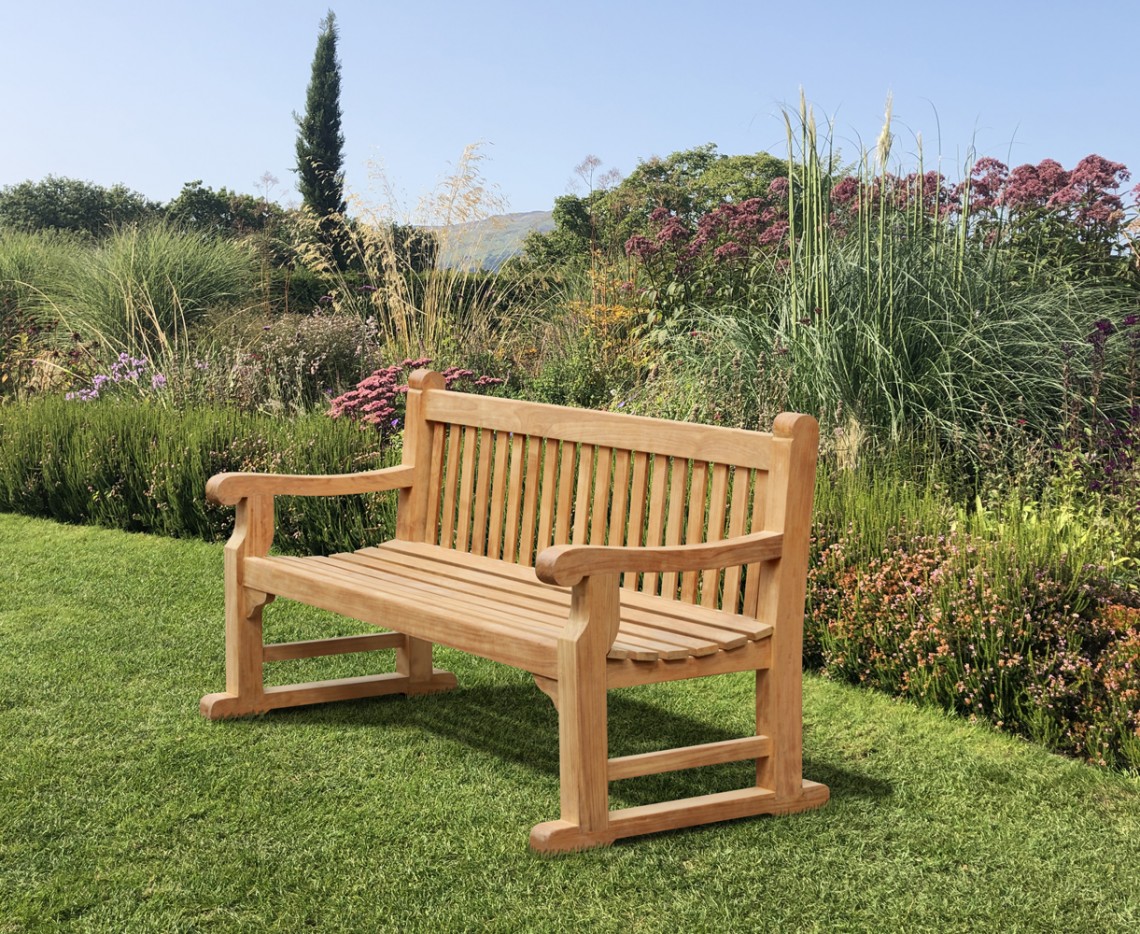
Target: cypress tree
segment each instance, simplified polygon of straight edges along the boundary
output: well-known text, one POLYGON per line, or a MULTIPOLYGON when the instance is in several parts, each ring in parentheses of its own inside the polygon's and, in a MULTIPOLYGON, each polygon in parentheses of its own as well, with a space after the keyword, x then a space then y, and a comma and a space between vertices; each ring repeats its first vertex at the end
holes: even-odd
POLYGON ((333 248, 339 266, 341 259, 336 232, 346 209, 343 193, 344 174, 342 170, 344 138, 341 131, 340 86, 340 63, 337 58, 337 35, 335 15, 330 9, 321 25, 313 61, 311 78, 307 91, 305 115, 301 117, 293 114, 298 126, 296 147, 298 183, 304 206, 313 212, 320 226, 321 238, 333 248))

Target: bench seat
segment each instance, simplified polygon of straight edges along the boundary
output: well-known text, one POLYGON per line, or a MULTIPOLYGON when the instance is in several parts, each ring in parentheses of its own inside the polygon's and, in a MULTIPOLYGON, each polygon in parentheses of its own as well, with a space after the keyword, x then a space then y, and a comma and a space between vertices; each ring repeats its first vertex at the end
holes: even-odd
MULTIPOLYGON (((246 585, 284 598, 302 599, 313 605, 426 640, 439 642, 552 679, 557 676, 557 643, 570 612, 571 588, 548 585, 537 579, 534 569, 426 543, 394 541, 329 557, 267 557, 246 559, 246 585)), ((771 636, 773 626, 749 617, 682 603, 630 589, 621 589, 618 634, 607 655, 613 686, 620 686, 622 670, 640 669, 641 674, 654 665, 735 652, 771 636)), ((743 670, 756 667, 750 651, 740 651, 743 670)))

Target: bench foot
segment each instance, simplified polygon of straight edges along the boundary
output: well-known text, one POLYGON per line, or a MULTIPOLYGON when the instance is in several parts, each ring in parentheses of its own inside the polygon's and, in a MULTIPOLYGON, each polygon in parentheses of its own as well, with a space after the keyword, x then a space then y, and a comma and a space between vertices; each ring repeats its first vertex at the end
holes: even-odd
POLYGON ((800 794, 784 800, 777 800, 775 793, 768 789, 756 787, 618 810, 609 812, 607 827, 592 831, 584 831, 577 825, 563 819, 541 823, 531 829, 529 846, 536 851, 554 853, 575 851, 608 844, 622 838, 765 814, 778 815, 789 814, 820 807, 829 800, 829 790, 826 785, 804 780, 800 794))
POLYGON ((418 695, 442 692, 455 688, 458 683, 453 673, 434 668, 429 679, 413 679, 404 674, 396 673, 313 682, 265 688, 258 697, 246 698, 227 692, 208 694, 200 699, 200 714, 210 719, 223 719, 267 712, 271 710, 303 705, 382 696, 391 694, 418 695))

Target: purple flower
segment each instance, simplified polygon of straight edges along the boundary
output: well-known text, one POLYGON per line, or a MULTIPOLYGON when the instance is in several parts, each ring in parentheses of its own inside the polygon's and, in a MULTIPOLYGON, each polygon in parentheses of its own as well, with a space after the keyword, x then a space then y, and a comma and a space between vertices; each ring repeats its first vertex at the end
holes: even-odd
POLYGON ((733 261, 747 256, 747 251, 734 241, 730 241, 714 249, 714 256, 717 260, 726 261, 733 261))
POLYGON ((656 252, 656 247, 648 238, 642 235, 634 235, 629 238, 625 245, 625 251, 627 256, 637 256, 641 258, 651 255, 656 252))
POLYGON ((159 373, 152 374, 151 385, 153 390, 159 390, 165 388, 167 384, 167 379, 163 374, 159 373))

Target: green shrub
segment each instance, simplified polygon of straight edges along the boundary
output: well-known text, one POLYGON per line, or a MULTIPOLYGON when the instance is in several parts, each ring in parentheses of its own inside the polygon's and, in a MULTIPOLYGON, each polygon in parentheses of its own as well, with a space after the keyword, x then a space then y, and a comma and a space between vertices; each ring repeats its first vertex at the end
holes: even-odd
POLYGON ((894 462, 865 463, 858 471, 835 471, 825 462, 817 485, 814 560, 809 576, 804 662, 836 677, 989 721, 1061 752, 1116 767, 1140 768, 1140 747, 1134 730, 1140 725, 1140 697, 1130 665, 1140 642, 1140 574, 1137 538, 1124 534, 1136 509, 1135 470, 1111 491, 1076 487, 1088 477, 1061 471, 1037 500, 1010 486, 989 502, 980 495, 969 508, 955 504, 937 462, 919 471, 902 450, 894 462), (1113 521, 1118 533, 1106 534, 1113 521))
POLYGON ((317 311, 310 315, 285 315, 273 319, 260 330, 243 350, 235 355, 230 371, 231 387, 229 398, 246 408, 267 406, 292 411, 302 411, 322 405, 360 380, 381 362, 376 322, 348 313, 328 314, 317 311))
MULTIPOLYGON (((206 480, 216 472, 241 470, 307 473, 339 473, 385 466, 398 461, 398 445, 380 449, 378 436, 316 414, 288 420, 219 408, 171 409, 152 404, 115 401, 70 402, 57 398, 43 398, 27 404, 0 406, 0 509, 69 522, 98 524, 127 530, 217 540, 232 528, 232 511, 208 504, 203 496, 206 480)), ((285 551, 325 553, 353 548, 391 536, 394 526, 394 500, 387 495, 322 498, 281 497, 278 503, 277 547, 285 551)))

